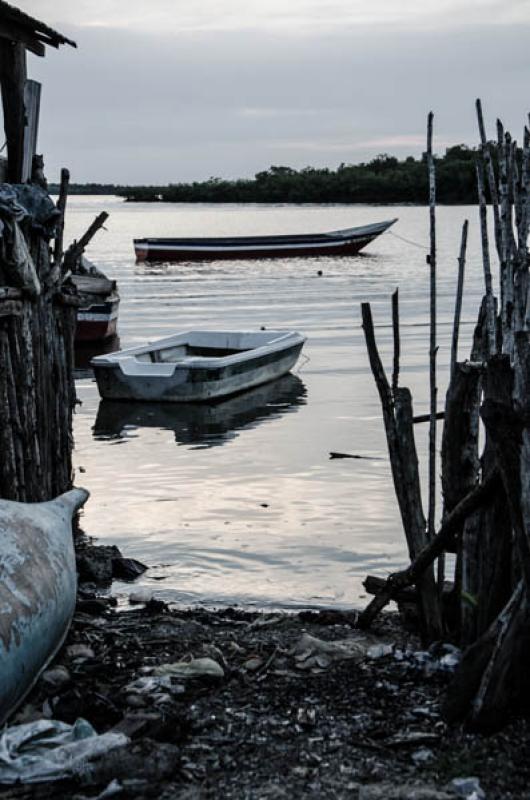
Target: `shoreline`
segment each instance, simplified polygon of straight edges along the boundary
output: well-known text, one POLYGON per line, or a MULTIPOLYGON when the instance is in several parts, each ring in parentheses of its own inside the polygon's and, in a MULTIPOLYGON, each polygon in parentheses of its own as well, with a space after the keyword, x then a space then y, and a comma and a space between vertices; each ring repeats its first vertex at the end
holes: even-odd
MULTIPOLYGON (((384 612, 368 634, 354 629, 356 613, 327 610, 292 613, 257 612, 233 607, 211 610, 203 608, 175 609, 156 599, 136 608, 116 611, 114 598, 99 595, 94 585, 80 582, 76 613, 64 646, 9 723, 18 724, 47 716, 71 724, 82 717, 100 733, 123 733, 131 739, 127 744, 98 758, 76 779, 5 788, 5 798, 63 798, 67 800, 107 797, 197 800, 201 798, 349 798, 363 800, 444 800, 475 795, 456 793, 452 779, 477 778, 487 800, 530 799, 529 724, 520 720, 487 739, 444 724, 441 708, 444 690, 453 675, 455 647, 440 645, 424 653, 416 636, 406 631, 397 612, 384 612)), ((85 553, 95 548, 82 539, 85 553)))

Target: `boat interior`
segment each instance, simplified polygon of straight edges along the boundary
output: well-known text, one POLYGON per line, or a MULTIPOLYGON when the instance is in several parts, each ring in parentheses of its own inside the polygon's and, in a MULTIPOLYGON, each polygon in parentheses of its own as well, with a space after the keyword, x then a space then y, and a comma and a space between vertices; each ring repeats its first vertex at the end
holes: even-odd
POLYGON ((137 360, 150 363, 170 363, 177 362, 190 357, 221 358, 243 352, 253 348, 233 348, 191 345, 186 343, 183 344, 159 349, 140 354, 136 356, 137 360))

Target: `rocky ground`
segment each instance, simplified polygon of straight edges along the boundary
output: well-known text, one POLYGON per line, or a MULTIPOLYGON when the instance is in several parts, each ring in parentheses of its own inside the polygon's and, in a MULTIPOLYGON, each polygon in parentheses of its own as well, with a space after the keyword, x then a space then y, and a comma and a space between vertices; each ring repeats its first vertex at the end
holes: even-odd
POLYGON ((45 718, 71 723, 83 717, 100 734, 111 731, 129 737, 116 749, 107 748, 77 771, 76 777, 56 782, 4 787, 0 795, 7 798, 156 798, 163 800, 290 798, 347 798, 365 800, 448 800, 454 798, 501 800, 530 798, 530 724, 519 721, 487 739, 445 725, 439 708, 458 655, 449 645, 423 652, 417 639, 403 630, 396 614, 383 614, 369 637, 353 629, 354 616, 335 612, 288 614, 257 614, 236 610, 172 610, 157 600, 122 612, 87 586, 80 594, 74 622, 64 647, 11 722, 22 723, 45 718))

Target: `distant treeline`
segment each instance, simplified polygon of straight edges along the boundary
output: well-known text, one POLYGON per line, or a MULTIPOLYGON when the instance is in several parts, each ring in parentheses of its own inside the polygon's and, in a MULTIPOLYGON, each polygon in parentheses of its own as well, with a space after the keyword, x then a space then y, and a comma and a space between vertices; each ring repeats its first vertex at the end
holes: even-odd
MULTIPOLYGON (((130 191, 131 187, 112 184, 91 183, 83 184, 70 183, 68 189, 69 194, 74 195, 120 195, 126 191, 130 191)), ((55 195, 59 194, 59 184, 51 183, 47 186, 50 194, 55 195)))
MULTIPOLYGON (((72 194, 116 194, 131 202, 305 203, 426 203, 428 196, 427 173, 425 156, 418 159, 411 156, 401 160, 383 153, 367 163, 352 165, 341 164, 336 170, 307 167, 299 170, 284 166, 271 166, 268 170, 257 173, 253 179, 230 180, 215 178, 200 182, 171 184, 163 186, 139 186, 129 187, 97 184, 73 185, 69 188, 72 194)), ((462 204, 477 202, 475 164, 478 152, 464 145, 457 145, 447 149, 444 156, 436 158, 437 199, 439 203, 462 204)))

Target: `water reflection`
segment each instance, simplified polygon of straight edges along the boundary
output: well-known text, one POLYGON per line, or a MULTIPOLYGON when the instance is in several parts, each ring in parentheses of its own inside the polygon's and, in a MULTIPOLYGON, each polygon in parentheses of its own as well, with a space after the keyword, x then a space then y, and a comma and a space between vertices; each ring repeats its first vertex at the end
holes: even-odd
POLYGON ((139 403, 104 400, 100 402, 93 432, 95 439, 127 439, 132 428, 154 427, 174 431, 176 443, 206 448, 222 445, 237 437, 239 431, 255 427, 266 419, 276 418, 286 413, 291 413, 306 402, 306 387, 299 377, 289 374, 272 382, 227 399, 211 403, 139 403))

